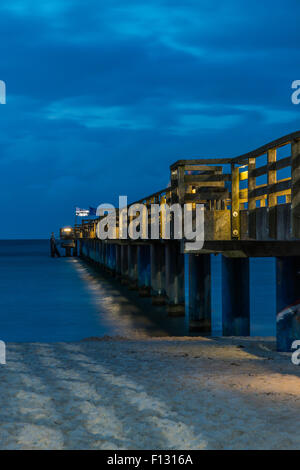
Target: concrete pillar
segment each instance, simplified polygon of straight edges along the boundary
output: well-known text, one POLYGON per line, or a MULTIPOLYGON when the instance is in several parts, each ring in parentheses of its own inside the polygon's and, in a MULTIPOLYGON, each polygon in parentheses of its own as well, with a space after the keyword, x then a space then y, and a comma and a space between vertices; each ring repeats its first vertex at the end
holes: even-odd
POLYGON ((94 261, 95 256, 94 247, 94 240, 89 240, 89 257, 91 261, 94 261))
POLYGON ((100 240, 98 240, 98 263, 101 267, 102 261, 102 248, 103 242, 100 240))
POLYGON ((65 256, 67 257, 71 257, 71 247, 66 247, 65 250, 65 256))
POLYGON ((104 241, 103 243, 102 250, 102 257, 103 267, 106 268, 107 264, 107 245, 104 241))
POLYGON ((223 336, 250 336, 250 301, 249 278, 249 258, 229 258, 222 256, 222 316, 223 336))
POLYGON ((97 263, 98 263, 98 241, 96 238, 94 241, 93 251, 94 249, 94 262, 97 263))
POLYGON ((152 304, 157 305, 162 305, 166 303, 165 278, 165 248, 164 244, 160 243, 152 243, 150 249, 151 273, 151 288, 152 304))
POLYGON ((73 249, 73 256, 76 257, 78 256, 78 242, 79 241, 75 240, 75 245, 73 249))
POLYGON ((101 266, 102 268, 103 266, 103 249, 104 251, 103 247, 104 245, 103 241, 99 241, 98 254, 98 259, 101 266))
POLYGON ((121 283, 124 284, 128 284, 128 246, 122 243, 121 248, 121 283))
POLYGON ((150 270, 150 245, 138 245, 137 252, 138 276, 138 281, 139 295, 145 297, 150 296, 151 277, 150 270))
POLYGON ((166 292, 168 300, 167 301, 167 311, 170 316, 185 316, 185 296, 184 273, 184 255, 180 251, 180 244, 175 241, 165 243, 165 253, 166 275, 166 292))
POLYGON ((117 244, 115 245, 116 253, 116 276, 119 277, 121 276, 121 246, 117 244))
POLYGON ((135 245, 129 244, 128 247, 128 270, 129 284, 129 288, 133 290, 138 288, 138 272, 137 251, 137 246, 135 245))
POLYGON ((110 266, 110 246, 109 244, 105 244, 105 258, 106 270, 109 270, 110 266))
POLYGON ((277 342, 277 351, 292 352, 291 346, 294 340, 300 340, 300 257, 278 257, 276 260, 276 307, 277 313, 276 320, 277 342))
POLYGON ((206 333, 211 333, 211 260, 209 254, 198 255, 190 254, 188 259, 189 263, 189 331, 196 331, 206 333))
POLYGON ((107 244, 107 267, 111 274, 113 274, 115 273, 116 263, 116 256, 115 245, 111 244, 107 244))
POLYGON ((82 253, 84 257, 88 257, 89 255, 89 251, 88 240, 86 239, 82 241, 82 253))

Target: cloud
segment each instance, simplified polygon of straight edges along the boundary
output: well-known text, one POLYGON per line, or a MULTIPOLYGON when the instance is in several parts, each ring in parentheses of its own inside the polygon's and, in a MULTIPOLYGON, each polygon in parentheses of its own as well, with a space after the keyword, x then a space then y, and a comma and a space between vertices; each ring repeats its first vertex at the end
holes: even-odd
MULTIPOLYGON (((83 105, 79 106, 78 103, 74 103, 66 101, 60 101, 62 102, 51 103, 47 112, 47 117, 52 120, 61 120, 59 119, 75 121, 88 128, 94 128, 98 129, 103 128, 113 128, 133 130, 147 129, 153 127, 149 119, 148 123, 146 116, 140 116, 137 114, 131 115, 129 108, 118 106, 89 106, 83 105)), ((78 101, 82 101, 81 97, 78 101)))
POLYGON ((246 2, 217 0, 213 3, 188 0, 180 4, 174 0, 154 0, 150 2, 112 0, 108 2, 73 0, 42 2, 31 0, 2 1, 0 7, 0 30, 1 78, 7 84, 7 104, 0 107, 0 165, 2 202, 9 208, 8 224, 14 233, 20 228, 14 213, 17 206, 23 236, 33 231, 32 224, 37 224, 36 230, 45 236, 58 225, 73 222, 73 205, 96 205, 102 201, 114 202, 119 194, 127 194, 131 201, 166 186, 169 178, 169 164, 178 159, 195 155, 230 156, 243 153, 279 136, 299 128, 300 107, 293 106, 290 99, 292 80, 299 79, 298 52, 300 35, 298 25, 300 4, 294 0, 287 0, 284 5, 279 0, 246 2), (33 221, 29 230, 27 218, 27 207, 31 208, 33 221))

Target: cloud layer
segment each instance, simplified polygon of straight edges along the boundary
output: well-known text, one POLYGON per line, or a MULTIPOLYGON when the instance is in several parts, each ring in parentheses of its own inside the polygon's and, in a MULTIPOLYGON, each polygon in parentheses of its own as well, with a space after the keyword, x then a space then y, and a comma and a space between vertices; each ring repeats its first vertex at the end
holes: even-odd
POLYGON ((291 82, 299 78, 299 30, 300 4, 297 0, 259 2, 217 1, 213 3, 188 0, 182 2, 153 0, 149 2, 112 0, 108 2, 96 0, 72 0, 41 2, 33 0, 3 1, 0 6, 0 27, 1 79, 7 83, 7 104, 0 107, 1 130, 0 137, 1 201, 8 213, 1 237, 44 237, 61 225, 73 222, 74 206, 96 205, 102 202, 116 202, 119 194, 127 194, 131 201, 166 186, 170 164, 180 158, 196 156, 229 156, 245 152, 279 136, 299 129, 300 107, 291 104, 291 82))

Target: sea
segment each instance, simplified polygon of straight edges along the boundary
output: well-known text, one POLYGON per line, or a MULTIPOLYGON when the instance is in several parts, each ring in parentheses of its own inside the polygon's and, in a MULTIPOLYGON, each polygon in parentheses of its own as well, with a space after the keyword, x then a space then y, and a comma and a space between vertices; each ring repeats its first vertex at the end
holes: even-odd
MULTIPOLYGON (((0 340, 7 342, 54 342, 79 341, 87 338, 108 336, 135 337, 168 336, 189 336, 187 318, 168 318, 164 307, 152 306, 150 299, 139 297, 136 291, 131 291, 117 281, 95 269, 78 258, 50 258, 49 240, 0 240, 0 340)), ((275 260, 271 258, 250 259, 250 290, 251 336, 275 336, 275 260)), ((221 257, 212 255, 212 336, 221 336, 221 257)), ((189 288, 186 284, 186 296, 189 288)))

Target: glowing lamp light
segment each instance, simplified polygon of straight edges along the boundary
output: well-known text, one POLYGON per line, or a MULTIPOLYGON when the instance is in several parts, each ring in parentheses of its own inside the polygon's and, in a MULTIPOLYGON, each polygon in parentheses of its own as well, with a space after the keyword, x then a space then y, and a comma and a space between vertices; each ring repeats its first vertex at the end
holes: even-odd
POLYGON ((70 233, 72 230, 72 228, 68 227, 64 228, 63 227, 63 232, 70 233))

